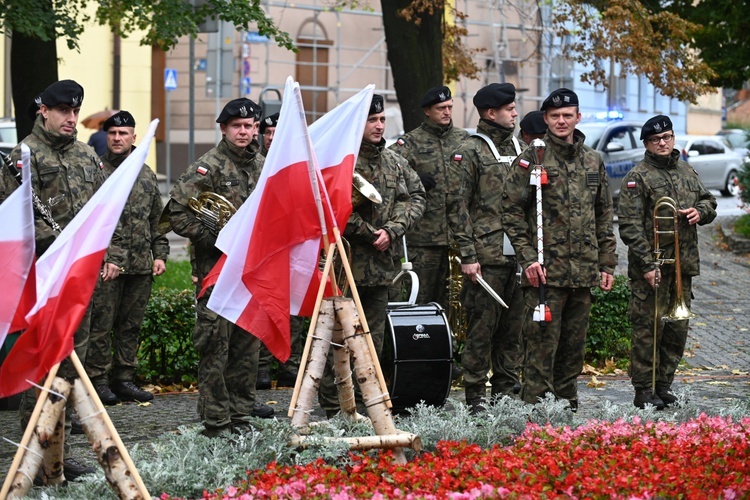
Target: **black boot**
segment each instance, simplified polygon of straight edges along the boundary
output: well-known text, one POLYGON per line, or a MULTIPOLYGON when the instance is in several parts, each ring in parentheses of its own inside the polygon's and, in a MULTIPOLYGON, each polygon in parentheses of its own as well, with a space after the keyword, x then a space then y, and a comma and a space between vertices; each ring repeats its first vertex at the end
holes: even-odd
POLYGON ((80 476, 94 473, 95 469, 73 458, 65 458, 63 464, 63 469, 66 481, 74 481, 80 476))
POLYGON ((117 381, 113 387, 113 391, 119 396, 122 401, 126 401, 147 402, 153 400, 153 394, 147 391, 145 391, 136 386, 132 381, 117 381))
POLYGON ((71 422, 71 434, 85 434, 83 429, 82 424, 77 414, 77 412, 73 411, 70 416, 71 422))
POLYGON ((109 386, 105 384, 96 385, 95 389, 99 398, 104 405, 110 406, 118 404, 120 400, 116 394, 111 390, 109 386))
POLYGON ((666 406, 670 406, 676 403, 678 398, 675 396, 670 387, 658 386, 657 384, 656 391, 656 395, 663 401, 666 406))
POLYGON ((486 407, 484 405, 485 401, 484 398, 474 398, 470 399, 467 399, 466 403, 469 407, 471 415, 476 415, 485 411, 486 411, 486 407))
POLYGON ((296 373, 293 373, 282 369, 279 373, 277 380, 276 388, 287 387, 294 387, 296 383, 296 379, 297 377, 296 373))
POLYGON ((273 417, 274 413, 274 409, 267 405, 260 403, 256 402, 252 411, 252 416, 256 417, 265 418, 269 418, 273 417))
POLYGON ((650 389, 636 389, 634 401, 634 405, 641 409, 645 409, 646 404, 650 404, 654 406, 658 410, 663 410, 666 406, 663 400, 657 395, 650 389))
POLYGON ((270 389, 272 385, 271 382, 270 374, 268 370, 259 370, 257 375, 256 384, 256 390, 265 390, 270 389))

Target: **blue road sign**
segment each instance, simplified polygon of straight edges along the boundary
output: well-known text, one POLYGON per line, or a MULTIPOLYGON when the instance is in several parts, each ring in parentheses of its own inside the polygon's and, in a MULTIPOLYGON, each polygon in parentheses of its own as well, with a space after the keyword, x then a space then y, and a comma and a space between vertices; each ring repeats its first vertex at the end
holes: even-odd
POLYGON ((177 69, 166 68, 164 71, 164 86, 165 90, 169 91, 176 90, 177 86, 177 69))

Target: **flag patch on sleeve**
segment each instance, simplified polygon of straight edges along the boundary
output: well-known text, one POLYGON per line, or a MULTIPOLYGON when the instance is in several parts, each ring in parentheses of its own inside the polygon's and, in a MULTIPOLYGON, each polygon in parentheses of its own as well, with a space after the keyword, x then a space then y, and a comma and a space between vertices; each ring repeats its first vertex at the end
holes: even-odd
POLYGON ((454 154, 453 159, 453 161, 460 162, 462 161, 462 155, 460 154, 454 154))
POLYGON ((208 172, 208 169, 204 166, 201 166, 197 167, 197 172, 200 174, 205 176, 208 172))
POLYGON ((403 145, 406 143, 402 140, 404 139, 399 138, 397 141, 397 142, 399 145, 403 145))
POLYGON ((530 163, 528 160, 522 159, 520 160, 519 161, 519 165, 525 169, 526 169, 529 167, 530 163))
POLYGON ((634 181, 628 181, 627 183, 627 187, 632 189, 636 187, 636 182, 634 181))

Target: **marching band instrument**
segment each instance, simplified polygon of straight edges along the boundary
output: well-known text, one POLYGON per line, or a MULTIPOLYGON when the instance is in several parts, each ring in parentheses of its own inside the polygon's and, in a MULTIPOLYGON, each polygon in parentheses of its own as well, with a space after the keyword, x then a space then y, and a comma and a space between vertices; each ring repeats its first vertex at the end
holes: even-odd
MULTIPOLYGON (((546 144, 540 139, 534 139, 530 145, 534 158, 535 164, 531 179, 531 183, 536 187, 536 209, 537 231, 537 241, 538 261, 543 271, 544 267, 543 228, 543 209, 542 186, 547 184, 547 176, 543 166, 543 159, 546 148, 546 144)), ((545 293, 545 286, 540 279, 539 288, 539 302, 533 313, 533 321, 539 322, 541 326, 545 326, 547 322, 551 321, 551 312, 546 304, 545 293)))
POLYGON ((458 249, 456 245, 452 245, 449 249, 449 273, 447 287, 447 295, 448 307, 446 314, 450 329, 456 339, 460 341, 465 340, 467 328, 467 318, 461 302, 461 294, 463 283, 460 260, 458 256, 458 249))
POLYGON ((352 205, 355 207, 363 203, 366 198, 376 204, 382 203, 382 197, 372 184, 368 181, 360 174, 354 170, 352 183, 354 188, 355 188, 352 193, 352 205))
POLYGON ((213 234, 217 235, 224 226, 236 212, 236 209, 232 203, 224 197, 218 194, 207 191, 199 194, 197 198, 193 197, 188 201, 188 205, 195 213, 197 217, 213 234))
MULTIPOLYGON (((476 276, 477 282, 483 289, 489 293, 492 298, 505 308, 508 308, 508 306, 503 300, 481 276, 478 273, 476 276)), ((453 256, 455 261, 460 267, 461 263, 459 256, 453 256)))
MULTIPOLYGON (((38 196, 32 188, 31 192, 33 208, 52 229, 58 232, 62 231, 59 225, 54 219, 50 209, 38 196)), ((20 160, 18 168, 15 169, 10 155, 0 151, 0 155, 3 163, 20 186, 22 182, 20 167, 20 160)))
POLYGON ((679 238, 679 209, 676 202, 672 197, 663 196, 656 201, 653 212, 654 240, 654 260, 657 265, 654 286, 654 326, 652 376, 652 389, 655 394, 656 388, 657 336, 660 320, 669 321, 678 321, 687 320, 695 317, 686 304, 682 286, 679 238), (673 264, 675 268, 675 297, 667 314, 659 319, 658 311, 658 297, 660 273, 661 266, 666 264, 673 264), (660 235, 674 235, 674 258, 662 258, 663 250, 660 245, 660 235), (672 221, 672 229, 661 229, 659 221, 672 221), (663 208, 669 209, 670 215, 659 215, 659 211, 663 208))

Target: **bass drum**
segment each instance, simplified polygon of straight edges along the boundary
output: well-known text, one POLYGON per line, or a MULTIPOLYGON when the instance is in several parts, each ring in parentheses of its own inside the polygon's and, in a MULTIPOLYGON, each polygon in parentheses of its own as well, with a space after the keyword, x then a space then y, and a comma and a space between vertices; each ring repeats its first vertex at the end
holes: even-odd
POLYGON ((384 340, 382 369, 395 411, 415 406, 421 401, 434 406, 443 406, 450 391, 452 380, 452 362, 453 358, 452 341, 443 308, 435 302, 424 305, 407 305, 389 306, 387 310, 387 326, 384 340))

